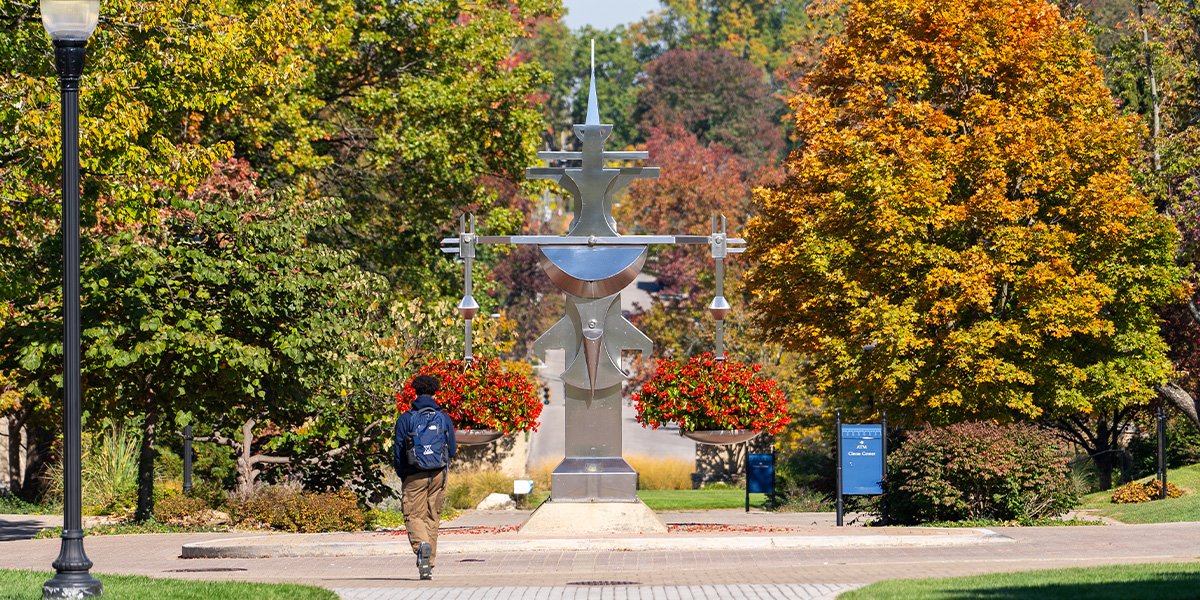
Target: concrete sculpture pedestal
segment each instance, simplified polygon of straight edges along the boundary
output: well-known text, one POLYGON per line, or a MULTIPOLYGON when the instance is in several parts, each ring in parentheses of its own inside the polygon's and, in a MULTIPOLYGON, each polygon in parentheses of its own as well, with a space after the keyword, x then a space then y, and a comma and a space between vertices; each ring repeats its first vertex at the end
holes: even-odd
POLYGON ((592 535, 668 533, 668 526, 657 514, 641 501, 625 502, 557 502, 552 500, 544 503, 532 514, 520 528, 521 534, 542 535, 592 535))

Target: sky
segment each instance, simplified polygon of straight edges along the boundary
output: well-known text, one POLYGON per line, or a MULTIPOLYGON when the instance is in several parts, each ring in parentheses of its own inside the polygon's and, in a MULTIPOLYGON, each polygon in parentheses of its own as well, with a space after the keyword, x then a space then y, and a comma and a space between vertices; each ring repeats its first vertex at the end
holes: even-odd
POLYGON ((586 25, 590 25, 598 29, 609 29, 619 24, 625 24, 641 20, 648 13, 660 8, 659 0, 563 0, 563 5, 568 11, 564 18, 565 25, 574 30, 586 25))

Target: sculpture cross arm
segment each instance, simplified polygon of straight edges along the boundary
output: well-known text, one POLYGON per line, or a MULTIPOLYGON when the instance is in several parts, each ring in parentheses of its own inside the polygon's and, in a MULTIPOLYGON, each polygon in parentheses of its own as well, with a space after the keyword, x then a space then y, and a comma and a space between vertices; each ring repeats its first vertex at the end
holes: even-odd
MULTIPOLYGON (((481 244, 542 245, 553 246, 639 246, 659 244, 665 245, 678 244, 710 244, 712 240, 711 236, 678 235, 638 235, 604 236, 533 236, 477 236, 474 243, 481 244)), ((443 253, 459 253, 460 238, 454 237, 441 239, 443 253)), ((744 244, 744 239, 732 238, 726 241, 727 245, 744 244)), ((743 252, 744 248, 731 248, 727 252, 734 253, 743 252)))
MULTIPOLYGON (((563 160, 580 161, 584 160, 584 156, 582 152, 561 151, 541 151, 537 153, 538 159, 547 161, 554 160, 563 160)), ((602 153, 602 159, 607 160, 647 160, 649 157, 649 153, 645 151, 607 151, 602 153)))

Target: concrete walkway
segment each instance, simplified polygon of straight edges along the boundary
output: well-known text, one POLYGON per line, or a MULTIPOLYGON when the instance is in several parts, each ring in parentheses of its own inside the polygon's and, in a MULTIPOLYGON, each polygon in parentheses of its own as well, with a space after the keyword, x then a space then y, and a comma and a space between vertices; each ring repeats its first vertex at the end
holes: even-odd
MULTIPOLYGON (((87 537, 84 545, 98 575, 117 573, 204 580, 232 580, 305 583, 335 590, 345 598, 513 598, 828 598, 853 586, 889 579, 955 576, 1025 570, 1155 562, 1197 562, 1200 555, 1200 523, 1017 528, 995 529, 1012 542, 949 546, 835 547, 766 547, 743 549, 672 548, 619 551, 570 546, 536 551, 504 551, 500 545, 488 546, 511 532, 501 531, 521 519, 520 513, 468 513, 446 524, 445 545, 470 538, 475 548, 459 553, 441 552, 432 582, 419 582, 412 555, 265 558, 183 559, 183 545, 242 536, 226 533, 87 537)), ((781 537, 878 535, 869 528, 833 528, 825 515, 733 511, 663 513, 664 520, 675 525, 677 539, 725 538, 733 547, 738 540, 765 535, 781 537)), ((0 541, 0 568, 48 570, 59 552, 59 540, 0 541)), ((0 516, 0 535, 10 527, 27 527, 27 516, 0 516)), ((900 536, 900 529, 882 529, 900 536)))

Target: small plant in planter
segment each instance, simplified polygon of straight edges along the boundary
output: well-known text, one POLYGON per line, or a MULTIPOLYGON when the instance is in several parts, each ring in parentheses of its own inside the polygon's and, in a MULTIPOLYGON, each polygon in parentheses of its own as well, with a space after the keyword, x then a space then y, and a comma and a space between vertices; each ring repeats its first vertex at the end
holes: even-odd
POLYGON ((682 432, 741 430, 758 433, 777 433, 790 422, 785 395, 776 387, 776 382, 758 374, 761 366, 730 360, 719 361, 707 352, 684 363, 668 360, 658 360, 654 376, 633 397, 639 423, 654 428, 677 422, 682 432))
MULTIPOLYGON (((420 373, 435 377, 441 382, 441 388, 434 398, 453 421, 457 430, 493 431, 506 434, 518 431, 536 431, 542 405, 535 393, 534 383, 528 376, 506 368, 502 362, 494 358, 476 357, 473 361, 445 360, 431 362, 420 368, 420 373)), ((407 384, 397 396, 399 410, 408 410, 417 395, 407 384)))

